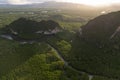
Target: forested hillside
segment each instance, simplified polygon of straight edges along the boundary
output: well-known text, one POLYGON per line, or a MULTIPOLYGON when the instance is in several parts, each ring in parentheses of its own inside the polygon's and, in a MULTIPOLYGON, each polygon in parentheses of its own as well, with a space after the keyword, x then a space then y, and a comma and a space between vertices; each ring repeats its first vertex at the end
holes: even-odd
POLYGON ((51 14, 57 10, 50 10, 48 13, 40 11, 36 11, 33 13, 28 15, 28 14, 24 13, 25 15, 19 13, 19 11, 11 14, 11 13, 6 15, 6 16, 10 16, 8 20, 9 21, 5 23, 6 19, 2 18, 1 21, 4 21, 4 23, 0 25, 0 66, 0 80, 119 80, 120 78, 120 58, 119 60, 120 54, 119 55, 120 49, 120 44, 119 46, 120 37, 119 32, 120 34, 120 12, 115 12, 99 16, 87 22, 87 21, 79 17, 74 16, 74 17, 67 13, 68 14, 60 13, 56 13, 55 15, 51 14), (40 12, 41 14, 38 13, 40 12))

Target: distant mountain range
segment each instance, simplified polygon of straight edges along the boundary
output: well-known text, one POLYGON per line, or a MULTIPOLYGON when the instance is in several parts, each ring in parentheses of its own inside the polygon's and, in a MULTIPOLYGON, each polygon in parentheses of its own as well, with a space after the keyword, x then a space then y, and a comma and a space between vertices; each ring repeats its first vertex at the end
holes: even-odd
POLYGON ((98 10, 98 9, 102 10, 113 11, 120 10, 120 4, 119 3, 117 4, 112 4, 109 6, 98 7, 90 6, 82 4, 72 3, 62 2, 48 1, 50 2, 38 3, 23 5, 18 5, 4 4, 0 4, 0 8, 6 8, 10 7, 9 8, 17 7, 24 8, 24 7, 28 8, 26 7, 30 8, 28 7, 33 8, 55 8, 68 9, 76 9, 89 10, 94 10, 92 9, 98 10))
POLYGON ((88 6, 81 4, 69 3, 65 2, 61 2, 49 1, 50 2, 38 3, 30 4, 22 5, 18 5, 4 4, 0 4, 0 7, 26 7, 39 8, 81 8, 85 7, 83 8, 87 7, 88 9, 88 6))

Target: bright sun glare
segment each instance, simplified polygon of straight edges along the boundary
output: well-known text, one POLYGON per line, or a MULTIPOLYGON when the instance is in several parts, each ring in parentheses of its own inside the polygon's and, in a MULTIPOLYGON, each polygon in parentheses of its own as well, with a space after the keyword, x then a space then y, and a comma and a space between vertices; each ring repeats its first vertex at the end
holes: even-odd
MULTIPOLYGON (((97 6, 103 6, 104 4, 104 6, 114 3, 120 3, 120 0, 65 0, 67 2, 79 3, 88 5, 97 6)), ((63 1, 65 1, 63 0, 61 0, 63 1)))

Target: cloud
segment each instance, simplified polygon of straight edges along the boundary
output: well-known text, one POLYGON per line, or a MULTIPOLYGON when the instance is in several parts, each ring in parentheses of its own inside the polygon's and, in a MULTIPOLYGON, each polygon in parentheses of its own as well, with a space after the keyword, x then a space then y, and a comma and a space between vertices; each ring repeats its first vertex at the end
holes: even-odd
POLYGON ((38 3, 50 1, 65 1, 63 0, 0 0, 0 4, 4 3, 9 4, 18 5, 27 4, 38 3))
POLYGON ((25 4, 29 4, 33 3, 29 0, 8 0, 8 3, 13 4, 20 5, 25 4))
POLYGON ((38 3, 48 1, 58 1, 56 0, 8 0, 6 1, 10 4, 14 4, 18 5, 19 3, 19 5, 26 4, 38 3))
POLYGON ((6 4, 8 2, 5 0, 0 0, 0 4, 6 4))

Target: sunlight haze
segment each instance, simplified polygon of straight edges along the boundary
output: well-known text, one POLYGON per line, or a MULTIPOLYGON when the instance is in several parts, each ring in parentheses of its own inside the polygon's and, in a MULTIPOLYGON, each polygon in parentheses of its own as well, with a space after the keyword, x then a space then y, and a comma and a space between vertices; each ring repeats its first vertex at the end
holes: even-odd
POLYGON ((89 5, 96 6, 109 5, 115 3, 120 3, 120 0, 58 0, 61 1, 68 2, 77 3, 89 5))
POLYGON ((96 6, 109 5, 115 3, 120 3, 120 0, 0 0, 0 5, 2 3, 15 4, 27 4, 38 3, 50 1, 64 2, 78 3, 81 4, 89 5, 96 6))

